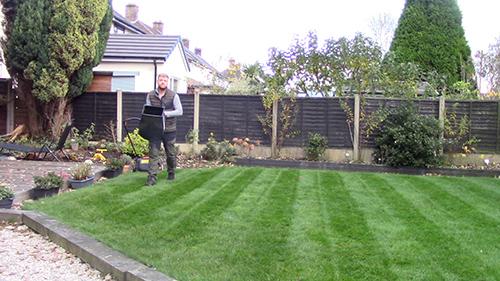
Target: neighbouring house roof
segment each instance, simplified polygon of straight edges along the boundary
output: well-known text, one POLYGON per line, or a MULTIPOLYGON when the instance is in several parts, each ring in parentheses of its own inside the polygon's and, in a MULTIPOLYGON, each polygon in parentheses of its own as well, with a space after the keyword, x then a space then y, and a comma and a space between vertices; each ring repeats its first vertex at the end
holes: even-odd
MULTIPOLYGON (((181 47, 182 45, 180 36, 153 35, 146 34, 110 34, 104 54, 103 61, 110 60, 118 60, 129 59, 131 60, 166 61, 179 43, 181 47)), ((186 54, 183 47, 181 50, 185 59, 187 60, 186 54)))
POLYGON ((129 21, 128 19, 117 12, 113 10, 113 21, 116 25, 121 26, 127 29, 132 33, 149 34, 156 34, 161 35, 160 31, 156 30, 150 26, 139 20, 138 20, 134 22, 129 21))
POLYGON ((218 73, 218 71, 211 65, 202 58, 183 46, 186 53, 187 58, 190 63, 196 63, 203 67, 208 69, 214 72, 218 73))
POLYGON ((123 16, 117 12, 113 10, 113 24, 116 26, 122 27, 132 33, 141 34, 145 34, 148 32, 146 32, 140 28, 135 25, 123 16))

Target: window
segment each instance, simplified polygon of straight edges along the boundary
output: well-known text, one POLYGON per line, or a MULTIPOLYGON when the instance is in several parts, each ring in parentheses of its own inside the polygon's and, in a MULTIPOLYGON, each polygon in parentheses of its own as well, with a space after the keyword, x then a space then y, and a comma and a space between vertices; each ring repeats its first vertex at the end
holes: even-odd
POLYGON ((177 92, 178 88, 178 79, 172 78, 170 78, 169 83, 169 87, 172 91, 177 92))
POLYGON ((126 91, 135 91, 135 77, 140 73, 130 72, 113 72, 112 83, 111 91, 115 91, 119 90, 126 91))

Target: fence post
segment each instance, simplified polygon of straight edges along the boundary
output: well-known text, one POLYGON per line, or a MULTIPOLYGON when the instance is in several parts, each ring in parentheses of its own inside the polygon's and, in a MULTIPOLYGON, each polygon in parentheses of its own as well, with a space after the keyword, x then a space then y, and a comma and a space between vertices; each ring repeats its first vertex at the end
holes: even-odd
POLYGON ((122 136, 123 116, 123 94, 121 90, 119 90, 118 89, 116 98, 117 104, 116 111, 117 109, 116 116, 117 122, 116 126, 117 130, 116 132, 117 136, 117 141, 120 142, 122 141, 122 136))
MULTIPOLYGON (((444 139, 444 133, 445 115, 445 96, 443 95, 442 94, 439 98, 439 113, 438 111, 439 117, 438 115, 439 121, 439 125, 441 129, 440 138, 441 141, 445 140, 444 139)), ((443 154, 443 149, 442 147, 440 153, 443 154)))
POLYGON ((194 153, 198 153, 199 151, 199 126, 200 106, 200 93, 195 91, 194 96, 194 104, 193 125, 193 132, 196 136, 193 141, 193 149, 194 153))
POLYGON ((279 104, 277 99, 273 101, 272 112, 272 131, 271 148, 271 152, 272 158, 277 158, 278 156, 277 148, 278 134, 278 108, 279 104))
POLYGON ((354 122, 353 143, 353 160, 355 161, 359 161, 360 159, 359 137, 360 129, 360 95, 355 93, 354 98, 354 122))
POLYGON ((497 101, 497 130, 496 147, 496 153, 500 153, 500 101, 497 101))

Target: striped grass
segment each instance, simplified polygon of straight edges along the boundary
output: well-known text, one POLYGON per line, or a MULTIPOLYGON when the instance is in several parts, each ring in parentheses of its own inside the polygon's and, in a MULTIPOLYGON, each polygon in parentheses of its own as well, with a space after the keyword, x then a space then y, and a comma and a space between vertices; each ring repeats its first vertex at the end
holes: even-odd
POLYGON ((176 181, 168 184, 164 179, 154 188, 144 187, 146 174, 130 173, 85 189, 27 204, 26 208, 40 211, 84 232, 120 251, 179 280, 500 280, 500 180, 491 178, 431 177, 366 173, 344 173, 331 171, 235 167, 229 168, 179 170, 176 181))

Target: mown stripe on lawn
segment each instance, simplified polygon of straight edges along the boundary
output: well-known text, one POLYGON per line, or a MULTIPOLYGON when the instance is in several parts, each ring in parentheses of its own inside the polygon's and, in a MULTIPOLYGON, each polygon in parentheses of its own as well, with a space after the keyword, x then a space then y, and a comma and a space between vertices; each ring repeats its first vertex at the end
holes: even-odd
POLYGON ((182 181, 174 182, 170 185, 162 185, 158 184, 153 187, 144 187, 141 192, 136 194, 136 201, 113 211, 112 213, 106 214, 113 223, 134 224, 134 221, 130 221, 131 217, 138 223, 142 225, 152 221, 156 210, 170 204, 179 198, 208 183, 225 170, 221 168, 216 169, 209 169, 203 170, 198 173, 186 178, 182 181))
POLYGON ((344 178, 338 172, 320 172, 320 183, 323 201, 321 206, 325 209, 323 218, 328 226, 327 230, 333 241, 333 260, 338 270, 338 280, 379 280, 382 276, 386 280, 392 280, 396 279, 396 275, 390 270, 388 258, 379 244, 368 226, 367 221, 364 214, 350 193, 349 186, 351 183, 344 180, 344 178))
POLYGON ((312 280, 339 279, 338 271, 332 258, 336 257, 332 249, 331 234, 327 229, 328 222, 324 218, 324 206, 325 202, 321 191, 319 171, 313 170, 300 170, 299 175, 299 181, 296 198, 293 208, 294 214, 288 242, 291 254, 289 259, 288 266, 295 272, 289 277, 295 280, 312 280))
POLYGON ((244 250, 256 246, 245 244, 247 235, 255 230, 250 226, 265 204, 271 187, 278 179, 281 169, 264 169, 252 182, 247 185, 237 199, 215 220, 210 223, 198 234, 200 243, 195 246, 170 248, 159 266, 174 274, 180 280, 258 280, 258 276, 249 264, 255 262, 255 257, 244 250))
POLYGON ((263 206, 257 210, 257 215, 251 223, 251 229, 247 234, 243 243, 244 247, 239 248, 237 254, 245 255, 250 258, 248 265, 250 271, 249 276, 245 277, 246 280, 292 280, 290 273, 291 269, 287 264, 290 253, 288 245, 291 224, 294 215, 293 210, 293 206, 296 196, 299 170, 282 169, 282 171, 278 176, 277 181, 273 183, 263 206))
POLYGON ((341 173, 342 177, 352 196, 356 201, 360 209, 364 214, 369 228, 388 257, 390 270, 396 274, 399 280, 441 280, 445 278, 435 269, 435 263, 426 258, 426 250, 410 233, 403 221, 394 213, 398 212, 386 204, 376 193, 376 186, 366 184, 361 178, 363 174, 355 173, 341 173))
MULTIPOLYGON (((186 211, 175 220, 170 222, 166 225, 158 227, 158 224, 150 224, 150 231, 157 237, 161 237, 160 245, 157 244, 156 247, 166 246, 170 249, 183 248, 187 248, 203 242, 201 234, 206 226, 214 221, 237 199, 240 194, 263 170, 262 168, 242 168, 238 169, 228 169, 238 173, 229 180, 226 178, 224 183, 211 189, 207 184, 201 188, 207 188, 211 192, 207 197, 201 198, 199 202, 186 211)), ((162 251, 159 251, 157 258, 161 258, 162 251)))
MULTIPOLYGON (((455 177, 434 177, 433 181, 445 190, 450 193, 471 205, 492 219, 500 223, 500 195, 488 189, 483 185, 479 185, 474 179, 466 179, 455 177)), ((500 181, 498 181, 497 189, 500 189, 500 181)))
POLYGON ((374 187, 378 194, 385 202, 389 206, 395 210, 395 215, 404 221, 413 237, 423 245, 427 250, 429 258, 440 265, 442 270, 446 273, 447 278, 457 278, 465 280, 483 280, 490 274, 483 271, 485 269, 490 270, 469 252, 463 250, 458 242, 444 232, 441 227, 425 217, 409 200, 399 193, 399 188, 392 185, 383 178, 388 175, 370 174, 365 174, 362 178, 365 183, 369 186, 374 187))
MULTIPOLYGON (((475 208, 476 204, 471 205, 463 201, 459 198, 455 196, 456 188, 452 185, 452 189, 448 190, 444 187, 448 183, 442 178, 405 177, 405 185, 399 189, 401 194, 414 203, 414 205, 421 209, 427 209, 425 216, 431 220, 436 224, 441 225, 444 232, 455 239, 469 254, 485 263, 487 268, 481 268, 487 271, 492 276, 500 277, 500 268, 498 268, 498 262, 500 259, 500 223, 479 211, 475 208), (481 233, 481 237, 477 237, 477 233, 481 233)), ((394 185, 391 177, 386 177, 387 181, 394 185)))

